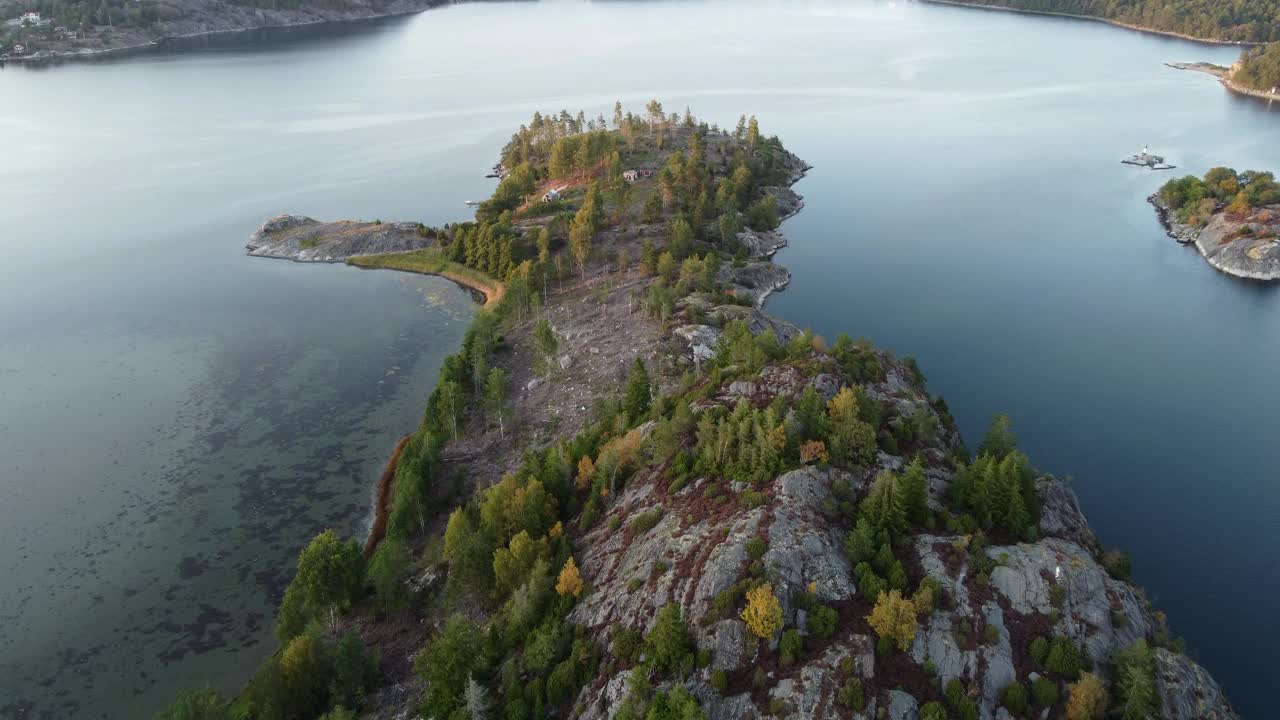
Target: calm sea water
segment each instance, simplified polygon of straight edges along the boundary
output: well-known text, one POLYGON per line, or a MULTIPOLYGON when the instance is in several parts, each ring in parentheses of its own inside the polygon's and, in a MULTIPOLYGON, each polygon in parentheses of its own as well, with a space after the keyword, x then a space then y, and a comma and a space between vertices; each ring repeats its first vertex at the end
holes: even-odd
POLYGON ((1010 412, 1024 447, 1042 468, 1071 477, 1102 540, 1133 551, 1136 577, 1249 719, 1267 716, 1267 655, 1280 641, 1271 610, 1280 582, 1274 559, 1280 518, 1280 444, 1275 440, 1280 297, 1276 288, 1231 280, 1164 236, 1144 199, 1166 176, 1117 164, 1146 143, 1190 173, 1216 165, 1280 169, 1280 111, 1226 94, 1210 77, 1163 68, 1165 60, 1232 61, 1236 50, 1152 37, 1100 25, 899 2, 690 2, 551 2, 454 6, 332 39, 0 74, 0 218, 0 469, 0 715, 32 702, 31 717, 147 717, 177 688, 208 681, 232 689, 271 648, 270 604, 303 541, 324 525, 357 533, 367 521, 369 488, 395 436, 414 424, 440 358, 454 347, 473 308, 462 291, 438 280, 243 258, 242 240, 264 216, 288 210, 316 216, 456 220, 492 186, 481 175, 512 130, 538 109, 610 114, 615 98, 639 110, 651 96, 728 126, 745 110, 816 167, 799 186, 808 207, 785 227, 794 245, 778 256, 796 276, 772 310, 830 336, 845 330, 919 358, 934 391, 944 394, 972 444, 993 412, 1010 412))

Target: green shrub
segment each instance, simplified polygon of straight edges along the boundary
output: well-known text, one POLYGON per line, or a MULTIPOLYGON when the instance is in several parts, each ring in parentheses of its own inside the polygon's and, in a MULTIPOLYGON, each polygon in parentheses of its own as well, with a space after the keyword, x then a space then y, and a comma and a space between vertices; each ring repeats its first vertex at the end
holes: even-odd
POLYGON ((711 678, 711 685, 717 692, 722 694, 728 690, 728 679, 726 673, 722 670, 717 670, 713 671, 711 678))
POLYGON ((634 593, 640 589, 643 585, 643 581, 639 578, 633 578, 628 581, 627 589, 629 593, 634 593))
POLYGON ((781 637, 779 644, 779 662, 783 667, 787 667, 793 664, 799 657, 803 648, 803 640, 799 632, 793 628, 784 632, 781 637))
POLYGON ((1038 636, 1031 641, 1029 648, 1029 652, 1033 660, 1038 666, 1043 667, 1047 659, 1049 651, 1049 642, 1043 636, 1038 636))
POLYGON ((989 646, 993 646, 999 643, 1000 635, 998 628, 995 625, 989 624, 984 627, 984 643, 989 646))
POLYGON ((948 720, 947 713, 944 706, 939 701, 931 701, 923 705, 920 709, 919 716, 919 720, 948 720))
POLYGON ((635 534, 643 533, 649 531, 659 523, 663 516, 663 510, 660 508, 652 508, 634 518, 630 524, 630 530, 635 534))
POLYGON ((633 663, 638 660, 643 641, 642 635, 638 631, 628 628, 624 628, 615 632, 611 645, 613 656, 622 662, 633 663))
POLYGON ((756 508, 765 504, 765 496, 760 492, 753 490, 747 490, 741 494, 740 498, 744 506, 748 508, 756 508))
POLYGON ((838 691, 836 702, 843 707, 856 711, 860 711, 864 705, 864 692, 860 679, 856 677, 849 677, 838 691))
POLYGON ((761 667, 757 666, 752 677, 753 688, 760 689, 766 686, 767 682, 767 675, 765 670, 761 667))
POLYGON ((655 624, 646 639, 651 651, 651 660, 654 670, 660 674, 679 671, 687 664, 692 664, 692 644, 688 628, 682 617, 679 605, 667 604, 659 611, 655 624))
POLYGON ((1058 684, 1044 677, 1040 677, 1033 682, 1031 688, 1031 693, 1037 707, 1046 708, 1054 706, 1058 702, 1059 696, 1058 684))
POLYGON ((818 640, 825 640, 831 637, 835 632, 838 620, 838 615, 834 609, 824 606, 817 606, 809 615, 807 619, 807 630, 818 640))
POLYGON ((968 697, 967 690, 959 679, 952 679, 947 685, 944 693, 948 705, 958 720, 977 720, 978 712, 976 704, 968 697))
POLYGON ((158 714, 154 720, 230 720, 231 716, 227 708, 226 702, 219 691, 212 688, 205 688, 200 690, 182 692, 168 708, 158 714))
POLYGON ((764 539, 757 536, 749 539, 746 543, 746 551, 749 557, 753 560, 758 560, 764 555, 768 548, 768 544, 764 539))
POLYGON ((1056 635, 1051 644, 1045 665, 1047 670, 1071 682, 1077 679, 1082 666, 1082 660, 1078 650, 1068 637, 1056 635))
POLYGON ((687 478, 682 476, 683 477, 678 477, 669 484, 668 489, 668 494, 675 494, 681 491, 687 484, 687 478))
POLYGON ((1001 703, 1006 708, 1014 715, 1022 715, 1026 712, 1028 704, 1028 696, 1026 688, 1022 683, 1015 681, 1004 688, 1001 693, 1001 703))

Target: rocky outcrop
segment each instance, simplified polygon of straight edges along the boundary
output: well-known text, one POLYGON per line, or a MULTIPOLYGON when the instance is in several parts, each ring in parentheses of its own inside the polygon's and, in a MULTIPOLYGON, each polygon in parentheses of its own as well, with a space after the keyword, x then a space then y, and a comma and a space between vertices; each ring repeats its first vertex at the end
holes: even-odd
POLYGON ((286 259, 302 262, 341 262, 352 256, 400 252, 428 247, 434 242, 418 233, 418 224, 401 222, 396 223, 341 221, 325 223, 305 216, 291 215, 278 215, 267 220, 252 234, 246 247, 252 256, 286 259))
POLYGON ((1223 272, 1240 277, 1267 281, 1280 279, 1280 241, 1276 238, 1280 230, 1280 207, 1274 206, 1258 212, 1243 220, 1233 220, 1224 212, 1214 215, 1195 241, 1195 245, 1211 266, 1223 272))
POLYGON ((1046 475, 1036 480, 1036 489, 1041 501, 1041 511, 1040 530, 1044 535, 1065 539, 1087 549, 1097 551, 1100 546, 1085 517, 1075 494, 1065 483, 1051 475, 1046 475))
POLYGON ((1243 278, 1268 281, 1280 280, 1280 206, 1273 205, 1255 210, 1248 217, 1238 217, 1219 208, 1203 228, 1178 223, 1175 212, 1155 194, 1147 198, 1156 209, 1162 224, 1171 237, 1183 244, 1193 244, 1211 266, 1225 273, 1243 278))
POLYGON ((790 273, 784 268, 771 262, 763 261, 750 261, 739 266, 734 264, 722 265, 717 276, 717 281, 732 286, 735 296, 749 300, 756 307, 761 307, 770 294, 785 287, 790 281, 790 273))
POLYGON ((1153 651, 1154 673, 1156 688, 1161 704, 1160 720, 1239 720, 1218 685, 1205 669, 1184 656, 1161 648, 1153 651))

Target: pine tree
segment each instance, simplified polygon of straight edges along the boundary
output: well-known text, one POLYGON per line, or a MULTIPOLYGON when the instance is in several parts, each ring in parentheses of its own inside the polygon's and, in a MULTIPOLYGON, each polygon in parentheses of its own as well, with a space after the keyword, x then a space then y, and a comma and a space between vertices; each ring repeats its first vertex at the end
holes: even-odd
POLYGON ((1005 414, 997 414, 985 434, 978 455, 990 455, 998 461, 1016 449, 1016 437, 1010 427, 1009 417, 1005 414))
POLYGON ((471 720, 489 720, 490 704, 488 690, 477 682, 473 676, 469 676, 465 694, 465 706, 471 720))
POLYGON ((549 227, 543 227, 539 233, 536 240, 536 244, 538 252, 538 261, 541 263, 546 263, 550 256, 551 233, 549 227))
POLYGON ((901 489, 896 477, 891 472, 882 472, 876 478, 867 496, 862 502, 861 509, 868 517, 878 531, 883 530, 895 535, 905 531, 908 525, 902 499, 901 489))
POLYGON ((628 380, 625 392, 623 407, 629 419, 634 422, 640 419, 649 410, 651 398, 651 383, 649 375, 641 358, 636 357, 628 374, 628 380))
POLYGON ((927 481, 923 465, 918 456, 907 468, 899 482, 902 491, 904 508, 908 519, 912 524, 923 524, 929 516, 927 481))
POLYGON ((746 138, 748 145, 753 148, 758 144, 760 136, 758 123, 756 117, 753 115, 749 118, 746 138))
POLYGON ((623 124, 623 109, 620 101, 616 101, 615 103, 613 115, 613 125, 615 129, 620 129, 623 124))
POLYGON ((679 261, 689 257, 693 249, 694 235, 692 227, 684 218, 678 218, 673 222, 670 246, 670 250, 674 258, 679 261))
POLYGON ((485 385, 485 406, 491 422, 496 421, 500 431, 500 437, 505 437, 504 420, 509 411, 506 401, 506 392, 505 387, 507 378, 507 374, 503 369, 494 367, 488 373, 485 385))
POLYGON ((865 516, 858 518, 856 525, 846 538, 845 551, 852 564, 856 565, 863 562, 869 562, 875 554, 875 530, 865 516))

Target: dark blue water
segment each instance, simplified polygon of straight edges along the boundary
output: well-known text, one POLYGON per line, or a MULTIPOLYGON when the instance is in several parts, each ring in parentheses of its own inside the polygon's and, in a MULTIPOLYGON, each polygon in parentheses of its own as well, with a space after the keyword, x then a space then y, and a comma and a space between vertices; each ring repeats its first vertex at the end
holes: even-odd
POLYGON ((0 75, 0 218, 0 469, 0 577, 0 698, 32 701, 45 717, 147 717, 175 688, 210 682, 231 688, 270 650, 270 598, 305 538, 326 524, 357 532, 366 520, 369 485, 395 436, 416 422, 440 356, 452 349, 472 310, 463 292, 441 281, 243 258, 242 239, 268 214, 457 221, 492 185, 481 176, 513 129, 539 109, 610 114, 615 98, 638 110, 650 97, 729 126, 746 110, 816 167, 799 186, 808 206, 784 228, 794 244, 777 257, 796 277, 770 308, 831 337, 843 330, 918 357, 934 391, 944 394, 972 444, 993 412, 1010 412, 1024 447, 1042 469, 1071 477, 1103 542, 1132 551, 1136 577, 1249 719, 1268 717, 1267 658, 1280 636, 1270 612, 1277 590, 1280 443, 1275 442, 1280 296, 1274 288, 1228 279, 1164 236, 1144 198, 1167 177, 1117 163, 1146 143, 1191 173, 1219 164, 1280 169, 1280 116, 1263 103, 1228 96, 1211 77, 1163 68, 1165 60, 1232 61, 1237 51, 1142 35, 1101 25, 909 3, 499 2, 452 7, 336 39, 0 75))

